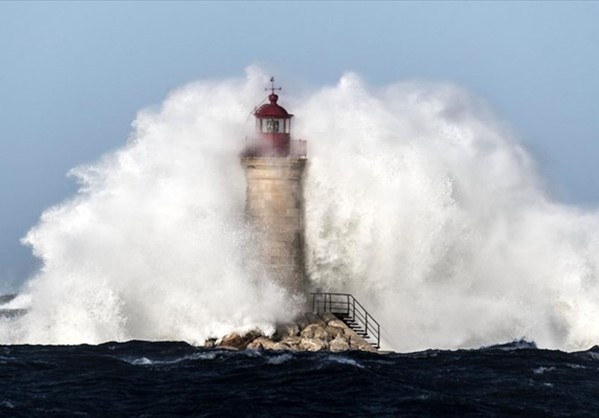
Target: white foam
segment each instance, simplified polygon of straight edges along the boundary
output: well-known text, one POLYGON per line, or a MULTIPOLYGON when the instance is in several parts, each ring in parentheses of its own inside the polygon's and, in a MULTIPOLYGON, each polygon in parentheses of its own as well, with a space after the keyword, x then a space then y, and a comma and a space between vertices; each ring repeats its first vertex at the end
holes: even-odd
POLYGON ((573 369, 586 369, 587 367, 583 365, 577 364, 567 363, 566 366, 573 369))
POLYGON ((285 354, 277 355, 268 358, 267 361, 268 364, 277 365, 279 365, 287 362, 293 358, 294 357, 290 354, 286 353, 285 354))
POLYGON ((15 407, 15 406, 11 401, 7 400, 3 400, 1 401, 0 402, 0 406, 10 409, 14 409, 15 407))
POLYGON ((341 356, 337 355, 331 355, 326 357, 327 361, 329 362, 341 364, 359 368, 364 368, 364 366, 357 361, 348 357, 341 356))
POLYGON ((125 361, 133 365, 142 365, 144 366, 149 365, 153 365, 154 363, 153 361, 145 357, 141 357, 139 358, 129 359, 125 359, 125 361))
POLYGON ((135 365, 164 365, 175 364, 186 361, 203 360, 212 360, 216 358, 216 352, 200 352, 175 358, 169 359, 164 359, 158 360, 154 359, 150 359, 144 356, 135 358, 127 357, 122 358, 122 360, 130 364, 135 365))
POLYGON ((554 367, 546 367, 540 366, 540 367, 533 369, 533 373, 539 375, 540 375, 544 374, 548 372, 554 371, 557 369, 554 367))

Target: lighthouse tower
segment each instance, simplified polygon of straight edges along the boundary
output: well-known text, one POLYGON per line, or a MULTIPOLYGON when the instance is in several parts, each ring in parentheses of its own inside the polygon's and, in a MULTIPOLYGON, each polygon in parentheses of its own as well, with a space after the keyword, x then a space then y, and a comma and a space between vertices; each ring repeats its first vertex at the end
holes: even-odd
POLYGON ((259 260, 268 275, 292 295, 304 297, 306 292, 306 283, 304 263, 304 234, 302 178, 306 162, 305 141, 291 139, 291 120, 293 116, 278 104, 278 96, 275 92, 274 78, 271 78, 269 102, 256 109, 253 114, 255 118, 255 133, 249 138, 241 159, 246 175, 247 186, 246 215, 259 231, 261 240, 257 243, 259 260))

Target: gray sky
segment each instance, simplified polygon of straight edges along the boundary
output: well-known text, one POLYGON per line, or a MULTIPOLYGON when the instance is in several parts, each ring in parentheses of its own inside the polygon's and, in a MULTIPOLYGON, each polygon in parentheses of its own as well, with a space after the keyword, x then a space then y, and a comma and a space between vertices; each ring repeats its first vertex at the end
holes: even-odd
POLYGON ((486 100, 536 158, 551 194, 562 201, 594 209, 599 205, 598 163, 599 141, 599 2, 177 2, 0 2, 0 203, 0 293, 15 289, 36 267, 29 250, 18 243, 46 207, 58 203, 76 191, 75 183, 64 176, 71 167, 93 160, 124 143, 137 110, 159 104, 170 89, 200 78, 243 77, 245 66, 257 63, 278 76, 282 84, 300 89, 335 83, 346 70, 357 71, 372 87, 406 79, 456 82, 486 100))

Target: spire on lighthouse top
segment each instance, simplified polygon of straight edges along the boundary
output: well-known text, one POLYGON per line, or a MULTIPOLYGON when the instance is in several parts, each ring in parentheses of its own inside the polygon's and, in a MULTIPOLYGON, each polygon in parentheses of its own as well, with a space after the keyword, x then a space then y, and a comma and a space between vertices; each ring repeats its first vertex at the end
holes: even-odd
POLYGON ((274 92, 283 90, 281 87, 275 87, 275 78, 271 76, 270 81, 271 85, 269 88, 265 88, 265 90, 270 90, 271 93, 268 97, 270 103, 265 104, 259 107, 254 113, 256 117, 261 119, 268 118, 275 118, 290 119, 293 115, 288 113, 282 106, 278 105, 278 95, 274 92))
MULTIPOLYGON (((271 89, 271 94, 269 95, 269 99, 270 103, 276 103, 278 99, 278 95, 274 93, 276 92, 274 91, 281 91, 283 87, 275 87, 275 80, 274 76, 271 76, 270 80, 269 80, 271 84, 270 91, 271 89)), ((270 88, 265 88, 265 92, 266 91, 270 88)))

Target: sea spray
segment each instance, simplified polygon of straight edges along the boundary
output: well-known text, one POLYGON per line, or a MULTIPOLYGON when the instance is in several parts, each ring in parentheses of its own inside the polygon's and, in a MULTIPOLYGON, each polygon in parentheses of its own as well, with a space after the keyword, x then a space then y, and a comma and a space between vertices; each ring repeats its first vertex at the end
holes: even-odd
POLYGON ((253 231, 244 225, 245 181, 238 157, 244 143, 244 123, 262 89, 261 79, 249 71, 248 81, 202 82, 192 84, 170 94, 159 110, 141 112, 134 123, 134 131, 125 147, 104 157, 97 163, 76 168, 72 173, 80 183, 80 192, 72 199, 46 211, 37 226, 24 239, 43 262, 43 268, 24 290, 32 298, 28 314, 0 331, 2 342, 62 343, 96 343, 112 340, 182 340, 200 344, 208 337, 219 337, 230 331, 260 327, 268 332, 277 320, 287 320, 294 312, 292 301, 259 270, 252 255, 253 231))
MULTIPOLYGON (((452 85, 405 82, 373 90, 355 75, 347 73, 338 83, 302 97, 287 90, 280 100, 296 115, 293 136, 309 140, 309 161, 305 186, 307 264, 312 288, 354 293, 380 322, 388 348, 405 351, 432 348, 476 347, 523 338, 536 341, 539 346, 571 350, 587 348, 599 342, 599 328, 594 325, 599 315, 599 214, 555 203, 544 192, 530 157, 480 100, 452 85)), ((18 320, 0 325, 0 342, 71 343, 134 339, 169 339, 201 343, 204 338, 259 326, 265 330, 296 312, 285 294, 257 267, 252 243, 258 238, 243 220, 245 185, 239 158, 250 112, 258 103, 267 77, 259 68, 251 67, 245 80, 194 83, 171 93, 159 110, 140 112, 127 145, 98 162, 72 171, 82 185, 76 197, 47 211, 25 239, 44 266, 22 291, 30 312, 18 320)))
POLYGON ((541 187, 532 160, 504 126, 494 119, 485 105, 458 87, 444 84, 399 83, 374 92, 356 76, 349 73, 335 86, 320 91, 296 109, 302 135, 310 138, 310 164, 306 186, 308 269, 314 284, 324 290, 353 292, 380 321, 388 345, 398 350, 475 347, 522 338, 535 340, 539 346, 571 350, 587 348, 599 342, 599 216, 551 201, 541 187))

